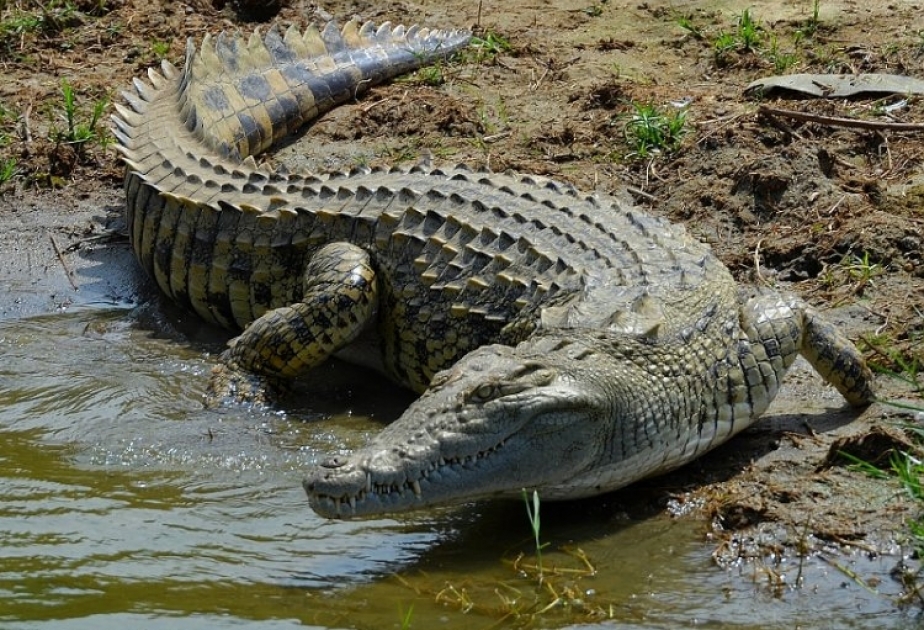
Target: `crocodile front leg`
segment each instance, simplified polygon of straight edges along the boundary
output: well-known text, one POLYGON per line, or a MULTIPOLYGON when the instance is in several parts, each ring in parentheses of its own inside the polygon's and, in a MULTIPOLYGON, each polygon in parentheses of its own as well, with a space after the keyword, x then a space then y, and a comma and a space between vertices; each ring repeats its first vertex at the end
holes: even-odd
POLYGON ((211 407, 228 398, 238 402, 267 403, 277 396, 286 381, 318 365, 356 339, 376 314, 378 299, 377 283, 368 253, 352 244, 337 242, 325 246, 316 252, 305 269, 302 301, 268 311, 249 325, 243 333, 229 342, 229 348, 221 356, 222 364, 213 369, 206 403, 211 407))

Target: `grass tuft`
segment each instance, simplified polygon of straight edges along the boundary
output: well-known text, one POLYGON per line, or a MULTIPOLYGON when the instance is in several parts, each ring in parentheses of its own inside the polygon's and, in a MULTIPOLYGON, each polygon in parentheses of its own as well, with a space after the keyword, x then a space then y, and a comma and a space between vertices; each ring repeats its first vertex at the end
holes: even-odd
POLYGON ((678 149, 683 138, 686 133, 686 108, 677 108, 672 111, 663 111, 652 103, 640 103, 632 102, 633 111, 624 124, 624 135, 631 149, 630 157, 645 159, 655 154, 664 153, 670 153, 678 149))
POLYGON ((524 488, 522 493, 534 539, 538 571, 538 579, 541 584, 543 580, 542 550, 549 544, 540 542, 540 499, 537 491, 534 490, 531 497, 531 502, 524 488))
POLYGON ((103 98, 95 101, 88 116, 82 115, 78 107, 75 90, 65 77, 61 81, 61 104, 59 110, 65 124, 63 128, 59 127, 53 123, 52 137, 56 142, 71 144, 80 153, 86 144, 95 142, 104 145, 108 142, 105 132, 100 124, 103 115, 109 104, 108 99, 103 98))

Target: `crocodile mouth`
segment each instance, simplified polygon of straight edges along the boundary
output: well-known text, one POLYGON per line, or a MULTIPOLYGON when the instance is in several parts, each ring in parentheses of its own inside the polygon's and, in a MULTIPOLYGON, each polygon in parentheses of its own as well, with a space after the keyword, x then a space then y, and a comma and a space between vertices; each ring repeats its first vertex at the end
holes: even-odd
POLYGON ((506 445, 506 438, 489 448, 471 454, 437 458, 411 475, 405 474, 403 479, 395 479, 394 473, 383 473, 370 469, 367 464, 361 464, 355 469, 341 474, 336 471, 318 471, 314 477, 305 480, 304 485, 312 508, 321 515, 333 518, 349 518, 371 512, 415 510, 445 501, 448 495, 461 501, 478 499, 491 493, 481 492, 468 497, 465 490, 480 486, 470 484, 466 477, 484 466, 506 445), (343 492, 336 492, 337 486, 343 486, 343 492))

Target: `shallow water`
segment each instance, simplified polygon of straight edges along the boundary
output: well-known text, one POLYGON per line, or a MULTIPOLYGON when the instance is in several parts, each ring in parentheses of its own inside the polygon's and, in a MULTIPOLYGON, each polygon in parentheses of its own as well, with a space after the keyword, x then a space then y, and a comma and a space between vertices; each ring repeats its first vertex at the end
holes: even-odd
MULTIPOLYGON (((514 627, 551 600, 550 587, 567 603, 534 618, 534 626, 614 628, 678 628, 699 625, 712 628, 900 628, 913 621, 895 608, 888 595, 899 590, 888 575, 896 558, 845 558, 838 562, 883 580, 878 595, 860 587, 832 565, 815 558, 804 563, 802 589, 772 589, 758 567, 718 568, 711 560, 705 525, 693 519, 642 515, 645 497, 632 492, 566 506, 543 505, 542 538, 551 544, 542 557, 550 585, 540 589, 535 574, 510 563, 522 551, 526 565, 535 559, 524 507, 516 503, 478 504, 391 519, 347 522, 321 520, 309 510, 300 483, 303 468, 322 454, 355 447, 401 411, 409 398, 381 380, 340 365, 322 369, 286 407, 287 414, 238 409, 203 410, 201 400, 213 354, 222 342, 156 307, 98 307, 0 322, 0 616, 1 628, 174 628, 181 617, 183 628, 398 628, 407 613, 414 628, 469 628, 514 627), (596 568, 595 576, 562 574, 552 568, 580 568, 583 563, 563 550, 566 545, 583 550, 596 568)), ((797 573, 791 563, 778 568, 792 581, 797 573)))

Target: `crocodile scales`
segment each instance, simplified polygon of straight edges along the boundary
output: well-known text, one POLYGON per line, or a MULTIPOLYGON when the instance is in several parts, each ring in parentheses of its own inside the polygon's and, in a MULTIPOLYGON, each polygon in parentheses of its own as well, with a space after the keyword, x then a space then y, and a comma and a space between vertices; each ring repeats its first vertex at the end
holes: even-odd
POLYGON ((350 517, 500 496, 519 496, 522 489, 536 489, 546 500, 592 496, 680 466, 752 424, 774 399, 786 370, 800 353, 855 406, 872 402, 871 374, 855 347, 800 299, 739 287, 708 247, 689 237, 683 228, 645 214, 617 197, 585 194, 568 185, 536 176, 426 167, 354 170, 313 176, 259 169, 252 157, 357 92, 464 48, 469 33, 349 23, 342 29, 270 31, 247 38, 225 34, 188 48, 184 67, 149 71, 150 83, 137 80, 113 119, 126 173, 127 213, 131 244, 143 268, 173 300, 210 322, 238 331, 212 377, 215 395, 262 401, 276 385, 336 355, 379 368, 396 382, 423 394, 398 419, 354 454, 327 458, 310 470, 304 484, 312 507, 323 516, 350 517))

